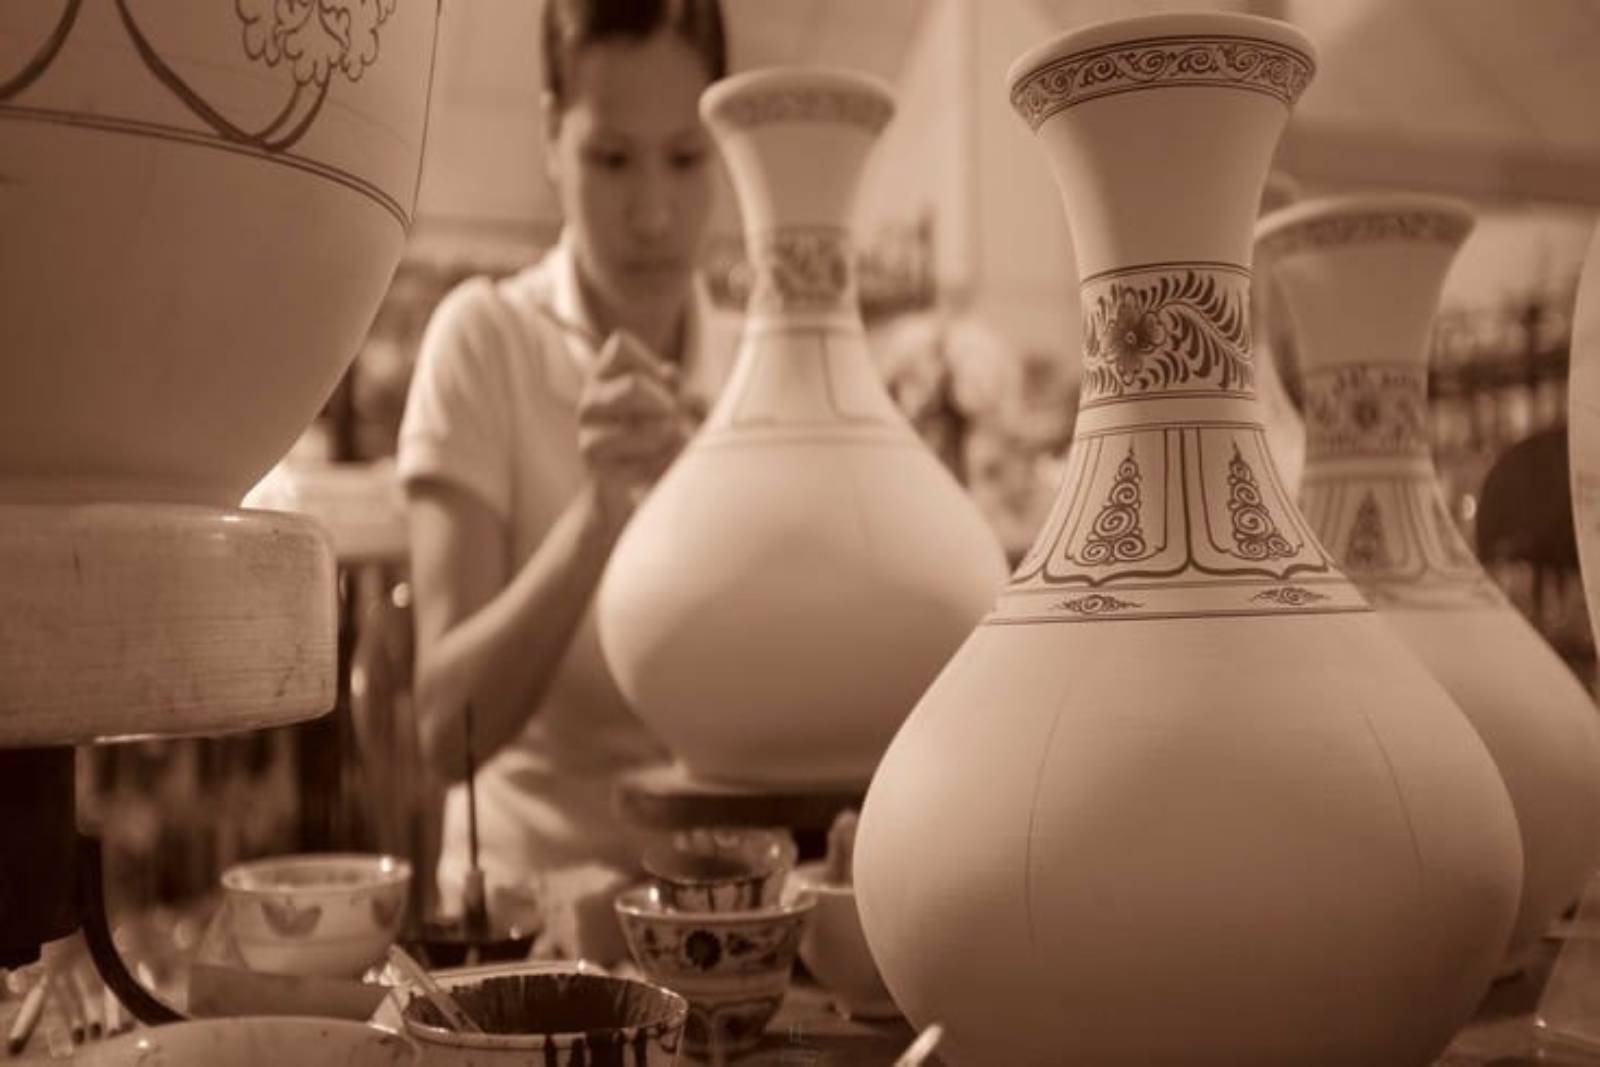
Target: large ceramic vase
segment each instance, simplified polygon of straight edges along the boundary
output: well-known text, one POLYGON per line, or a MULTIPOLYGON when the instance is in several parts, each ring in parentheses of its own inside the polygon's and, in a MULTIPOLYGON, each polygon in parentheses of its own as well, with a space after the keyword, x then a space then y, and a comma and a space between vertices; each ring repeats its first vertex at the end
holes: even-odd
POLYGON ((778 68, 736 75, 708 89, 700 107, 730 169, 741 207, 754 283, 742 347, 725 389, 698 435, 641 506, 616 548, 598 594, 599 637, 620 688, 696 779, 750 786, 792 785, 864 788, 890 738, 930 681, 985 611, 1006 575, 998 540, 964 490, 922 444, 889 397, 869 358, 859 315, 850 223, 862 167, 894 107, 888 89, 866 76, 818 69, 778 68))
POLYGON ((1568 402, 1568 443, 1570 479, 1576 537, 1591 631, 1600 648, 1600 228, 1595 231, 1582 269, 1573 315, 1568 402))
POLYGON ((72 742, 122 734, 208 732, 258 726, 319 714, 334 704, 335 600, 333 557, 318 526, 295 516, 237 509, 238 503, 317 413, 360 345, 401 254, 418 184, 439 11, 437 0, 172 3, 167 0, 48 0, 0 5, 0 537, 0 746, 72 742))
POLYGON ((948 1064, 1234 1067, 1421 1067, 1434 1059, 1486 990, 1515 913, 1522 861, 1512 807, 1488 751, 1446 692, 1391 634, 1335 564, 1276 480, 1254 394, 1247 305, 1252 230, 1262 178, 1293 103, 1314 72, 1311 44, 1290 25, 1251 16, 1191 13, 1088 26, 1023 55, 1010 70, 1011 101, 1041 139, 1060 184, 1076 247, 1084 319, 1083 382, 1075 434, 1054 512, 997 603, 912 712, 883 759, 865 801, 855 852, 856 889, 870 946, 896 1002, 916 1025, 943 1022, 948 1064))
POLYGON ((1523 896, 1509 944, 1508 967, 1534 946, 1552 919, 1575 900, 1600 854, 1600 724, 1593 702, 1566 665, 1500 592, 1459 535, 1437 483, 1428 430, 1427 337, 1445 276, 1473 221, 1466 205, 1430 196, 1380 195, 1325 199, 1289 207, 1264 219, 1258 228, 1257 269, 1271 272, 1296 333, 1307 398, 1307 459, 1299 502, 1312 527, 1387 622, 1450 691, 1494 756, 1516 810, 1524 854, 1523 896))

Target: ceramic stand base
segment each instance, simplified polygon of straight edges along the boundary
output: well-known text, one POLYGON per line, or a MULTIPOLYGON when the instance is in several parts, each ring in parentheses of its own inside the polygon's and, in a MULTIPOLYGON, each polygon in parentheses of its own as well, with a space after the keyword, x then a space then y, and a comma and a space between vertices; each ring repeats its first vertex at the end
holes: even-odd
POLYGON ((730 786, 696 779, 680 762, 656 765, 623 776, 616 786, 612 802, 621 817, 635 826, 657 830, 680 830, 708 826, 785 827, 798 831, 826 831, 841 811, 862 806, 865 789, 778 787, 763 789, 730 786))
POLYGON ((267 727, 318 716, 334 705, 336 588, 333 556, 323 532, 313 521, 286 513, 178 505, 0 505, 0 683, 0 747, 67 745, 128 736, 209 734, 267 727))

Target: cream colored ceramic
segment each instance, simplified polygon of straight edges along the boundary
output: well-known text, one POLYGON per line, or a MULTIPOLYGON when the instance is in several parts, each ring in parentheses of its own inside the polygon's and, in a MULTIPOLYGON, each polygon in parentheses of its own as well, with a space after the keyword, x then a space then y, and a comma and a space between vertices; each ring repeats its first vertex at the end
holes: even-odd
POLYGON ((313 522, 231 510, 316 414, 361 342, 401 253, 419 180, 438 1, 169 3, 164 0, 62 0, 0 7, 0 465, 0 745, 61 744, 137 734, 212 733, 300 720, 332 707, 335 665, 333 564, 324 536, 313 522))
POLYGON ((412 999, 400 1013, 406 1032, 422 1050, 421 1067, 672 1067, 677 1063, 690 1005, 678 992, 644 981, 536 963, 439 973, 435 978, 486 1032, 473 1034, 451 1030, 424 997, 412 999))
POLYGON ((233 865, 220 876, 224 894, 223 940, 230 950, 236 948, 242 963, 253 970, 284 974, 357 977, 384 959, 400 928, 411 879, 411 865, 405 860, 383 855, 327 853, 280 856, 233 865))
POLYGON ((756 279, 744 341, 730 380, 702 430, 638 511, 617 547, 598 595, 600 638, 619 686, 696 778, 738 785, 862 786, 917 697, 982 614, 1005 576, 1003 551, 974 503, 920 441, 894 406, 869 359, 857 306, 850 220, 861 168, 894 106, 886 88, 862 75, 811 69, 771 69, 733 76, 706 91, 701 111, 724 151, 739 195, 756 279))
POLYGON ((0 154, 6 173, 0 215, 0 321, 5 323, 7 357, 0 366, 0 500, 10 503, 97 500, 176 501, 231 506, 275 463, 317 411, 359 347, 403 248, 418 181, 437 19, 437 1, 173 4, 158 0, 5 4, 0 11, 0 154))
POLYGON ((1534 947, 1549 923, 1575 900, 1600 855, 1600 722, 1591 699, 1569 669, 1499 591, 1460 536, 1437 484, 1428 438, 1427 335, 1447 271, 1474 221, 1466 205, 1425 195, 1380 195, 1325 199, 1289 207, 1264 219, 1258 229, 1258 269, 1272 272, 1296 331, 1307 393, 1308 440, 1300 503, 1306 517, 1349 575, 1459 703, 1493 754, 1516 810, 1524 852, 1523 895, 1509 948, 1509 966, 1534 947))
POLYGON ((741 911, 693 912, 669 909, 654 886, 644 885, 625 890, 613 904, 632 956, 648 979, 687 997, 691 1009, 684 1033, 686 1050, 690 1055, 705 1056, 716 1034, 722 1053, 730 1057, 753 1049, 778 1011, 788 991, 800 942, 816 903, 816 897, 800 891, 787 892, 779 904, 741 911))
POLYGON ((221 1067, 413 1067, 421 1062, 418 1048, 402 1035, 363 1023, 335 1019, 278 1016, 268 1018, 248 1016, 174 1023, 136 1031, 105 1041, 92 1041, 77 1048, 71 1062, 91 1067, 221 1067))
POLYGON ((1573 317, 1568 388, 1569 464, 1577 542, 1591 627, 1600 646, 1600 230, 1596 231, 1583 266, 1573 317))
POLYGON ((817 902, 800 944, 799 957, 819 985, 828 992, 834 1008, 847 1019, 892 1019, 900 1015, 873 959, 862 928, 853 883, 829 881, 826 861, 816 861, 796 866, 791 879, 798 888, 815 896, 817 902))
POLYGON ((949 1064, 1235 1067, 1421 1067, 1432 1062, 1478 1003, 1500 958, 1519 900, 1521 857, 1514 813, 1492 759, 1465 716, 1346 579, 1277 481, 1261 424, 1248 331, 1251 238, 1262 179, 1293 104, 1313 73, 1312 45, 1288 24, 1239 14, 1184 14, 1102 23, 1059 37, 1013 64, 1010 98, 1050 156, 1074 234, 1085 326, 1082 400, 1064 482, 1049 522, 992 611, 940 675, 886 751, 863 807, 854 857, 858 905, 870 947, 893 997, 915 1027, 943 1023, 940 1059, 949 1064))

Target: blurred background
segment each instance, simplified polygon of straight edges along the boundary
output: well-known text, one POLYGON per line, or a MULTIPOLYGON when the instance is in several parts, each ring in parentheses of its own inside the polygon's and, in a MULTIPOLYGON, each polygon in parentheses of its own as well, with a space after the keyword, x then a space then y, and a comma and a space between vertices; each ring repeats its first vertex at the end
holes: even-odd
MULTIPOLYGON (((857 219, 863 313, 885 381, 914 424, 972 493, 1014 556, 1026 550, 1052 497, 1075 415, 1080 333, 1072 243, 1044 158, 1005 97, 1004 72, 1018 54, 1061 30, 1099 19, 1166 10, 1225 9, 1288 19, 1318 43, 1320 68, 1280 147, 1274 186, 1279 199, 1370 189, 1401 189, 1458 195, 1473 203, 1479 219, 1448 280, 1432 339, 1434 455, 1456 520, 1504 588, 1592 689, 1596 664, 1570 526, 1564 432, 1570 319, 1580 265, 1600 207, 1600 7, 1591 0, 1281 0, 1186 3, 1115 0, 725 0, 735 70, 781 63, 824 63, 872 72, 896 87, 900 108, 871 161, 857 219)), ((336 713, 309 725, 221 739, 142 742, 84 750, 80 810, 105 833, 116 892, 127 908, 175 907, 209 889, 225 864, 269 852, 338 848, 427 853, 430 797, 417 786, 409 693, 411 642, 403 516, 389 466, 420 334, 439 298, 465 276, 514 272, 553 242, 560 223, 540 155, 537 4, 528 0, 446 0, 424 170, 411 245, 366 341, 325 410, 248 503, 312 511, 330 526, 341 563, 341 676, 336 713)), ((736 206, 724 181, 705 265, 717 300, 739 307, 748 287, 736 206)), ((1291 414, 1299 393, 1292 341, 1283 322, 1263 323, 1291 414)))

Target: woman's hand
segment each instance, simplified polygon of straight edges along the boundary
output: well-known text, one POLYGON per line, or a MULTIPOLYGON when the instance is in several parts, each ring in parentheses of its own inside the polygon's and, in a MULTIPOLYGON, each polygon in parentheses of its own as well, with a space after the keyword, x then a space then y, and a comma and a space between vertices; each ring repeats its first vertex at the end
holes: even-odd
POLYGON ((688 424, 675 393, 676 368, 655 358, 639 340, 622 330, 608 338, 591 369, 578 403, 579 448, 606 514, 617 521, 626 517, 643 491, 648 489, 679 453, 688 436, 688 424))

